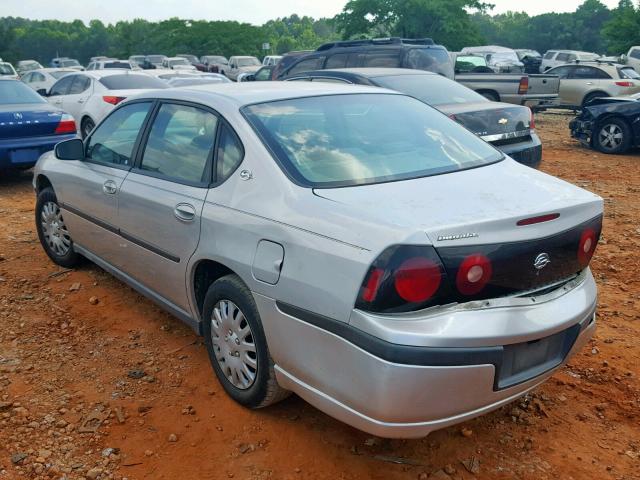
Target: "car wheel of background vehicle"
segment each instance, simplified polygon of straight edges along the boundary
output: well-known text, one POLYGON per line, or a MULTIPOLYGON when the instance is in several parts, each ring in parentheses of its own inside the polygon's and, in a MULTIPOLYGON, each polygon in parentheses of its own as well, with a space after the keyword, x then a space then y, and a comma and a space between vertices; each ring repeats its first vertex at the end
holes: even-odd
POLYGON ((587 105, 593 100, 597 98, 609 97, 606 93, 602 92, 592 92, 584 97, 582 104, 582 106, 586 106, 587 105))
POLYGON ((81 127, 81 135, 83 139, 87 137, 95 127, 95 124, 91 118, 86 117, 82 120, 81 127))
POLYGON ((65 224, 56 196, 52 188, 49 187, 44 189, 38 194, 35 211, 35 216, 36 228, 39 239, 45 251, 54 263, 66 268, 70 268, 78 264, 81 259, 80 255, 73 250, 73 242, 65 224))
POLYGON ((631 147, 631 130, 624 120, 617 118, 606 119, 597 126, 593 141, 594 145, 596 149, 604 153, 613 154, 618 154, 626 152, 631 147))
POLYGON ((207 350, 216 375, 227 393, 237 402, 249 408, 262 408, 286 398, 291 393, 278 385, 275 376, 274 363, 269 353, 260 317, 251 292, 237 275, 227 275, 214 282, 209 288, 205 297, 203 312, 203 329, 207 350))
POLYGON ((479 93, 486 98, 491 101, 497 102, 500 101, 499 97, 496 93, 488 91, 484 91, 480 92, 477 93, 479 93))

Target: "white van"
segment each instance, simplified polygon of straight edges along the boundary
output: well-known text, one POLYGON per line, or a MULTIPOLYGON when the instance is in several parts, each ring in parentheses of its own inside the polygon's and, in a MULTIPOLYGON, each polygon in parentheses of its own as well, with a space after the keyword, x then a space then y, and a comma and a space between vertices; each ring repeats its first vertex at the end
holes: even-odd
POLYGON ((626 64, 632 67, 638 72, 640 72, 640 46, 632 46, 629 50, 626 56, 626 64))

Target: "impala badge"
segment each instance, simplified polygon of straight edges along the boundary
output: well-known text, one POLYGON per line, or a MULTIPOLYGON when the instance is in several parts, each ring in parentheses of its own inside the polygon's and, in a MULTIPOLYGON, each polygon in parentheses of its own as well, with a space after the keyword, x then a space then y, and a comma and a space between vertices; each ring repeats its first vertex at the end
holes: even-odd
POLYGON ((14 117, 16 120, 20 120, 23 119, 23 115, 20 113, 14 113, 14 117))
POLYGON ((533 266, 538 270, 541 270, 547 266, 551 261, 549 255, 546 253, 540 253, 535 259, 533 266))
POLYGON ((508 119, 506 118, 500 118, 498 121, 499 124, 502 125, 506 125, 508 123, 508 119))

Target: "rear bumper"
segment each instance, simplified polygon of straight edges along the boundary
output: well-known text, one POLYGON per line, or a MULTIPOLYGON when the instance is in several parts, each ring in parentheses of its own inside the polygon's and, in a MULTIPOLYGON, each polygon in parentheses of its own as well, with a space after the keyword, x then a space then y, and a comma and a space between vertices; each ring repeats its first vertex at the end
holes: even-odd
POLYGON ((0 169, 14 168, 25 168, 33 166, 42 154, 54 149, 55 145, 60 142, 76 138, 76 134, 66 134, 64 135, 55 135, 39 137, 31 137, 0 140, 0 169))
MULTIPOLYGON (((523 322, 532 326, 526 341, 508 341, 498 336, 494 340, 482 338, 482 346, 440 348, 423 345, 425 338, 414 338, 412 343, 391 343, 353 326, 333 321, 339 325, 323 325, 264 296, 255 295, 276 370, 277 381, 329 415, 366 432, 387 438, 416 438, 425 436, 432 431, 484 414, 516 399, 543 382, 586 344, 595 331, 595 285, 589 273, 587 278, 572 290, 539 305, 501 308, 466 311, 463 307, 460 313, 475 317, 476 325, 499 323, 507 317, 512 325, 523 322), (541 361, 518 370, 518 362, 534 356, 541 361), (562 338, 562 347, 547 355, 552 350, 553 338, 562 338), (559 315, 550 319, 549 314, 559 315)), ((443 325, 457 322, 456 315, 449 312, 434 316, 429 320, 443 325)), ((391 330, 394 319, 384 319, 391 330)), ((447 338, 446 343, 451 346, 455 339, 447 338)), ((462 338, 461 345, 469 343, 462 338)))
POLYGON ((533 168, 538 168, 542 158, 542 146, 540 138, 535 133, 531 133, 530 140, 518 143, 503 145, 493 145, 518 162, 533 168))

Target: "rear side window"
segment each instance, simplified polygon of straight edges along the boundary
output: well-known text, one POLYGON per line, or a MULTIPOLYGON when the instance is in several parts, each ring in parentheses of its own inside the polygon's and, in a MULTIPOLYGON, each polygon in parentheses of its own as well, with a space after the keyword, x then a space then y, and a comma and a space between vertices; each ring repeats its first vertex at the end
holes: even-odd
POLYGON ((140 130, 149 111, 151 103, 145 102, 126 105, 116 110, 103 121, 92 134, 87 142, 86 151, 86 157, 94 162, 124 166, 130 166, 133 149, 140 130))
POLYGON ((630 53, 630 55, 629 56, 635 59, 640 59, 640 49, 633 49, 630 53))
POLYGON ((349 54, 347 53, 338 53, 330 56, 327 60, 326 65, 326 69, 344 68, 348 66, 348 62, 349 54))
POLYGON ((413 48, 408 51, 405 58, 405 65, 407 68, 431 71, 436 73, 447 74, 452 72, 452 62, 447 51, 443 49, 433 48, 413 48))
POLYGON ((294 65, 287 73, 287 75, 291 75, 305 72, 314 70, 321 69, 325 56, 321 56, 302 60, 294 65))
POLYGON ((620 78, 625 79, 640 79, 640 74, 630 67, 624 67, 626 68, 621 68, 619 71, 620 78))
POLYGON ((400 50, 373 50, 360 55, 362 63, 361 62, 362 67, 367 67, 372 68, 376 67, 387 68, 397 68, 401 66, 400 55, 400 50))
POLYGON ((163 81, 144 74, 123 74, 119 75, 111 75, 100 78, 99 82, 110 90, 133 89, 161 89, 168 88, 167 84, 163 81))
POLYGON ((216 182, 220 183, 226 180, 233 173, 243 160, 244 152, 243 146, 236 135, 226 124, 222 124, 217 150, 217 155, 216 182))
POLYGON ((50 96, 66 95, 70 88, 72 83, 76 76, 75 75, 63 78, 57 82, 51 87, 49 95, 50 96))
POLYGON ((143 170, 181 182, 196 184, 207 182, 206 168, 214 145, 218 120, 214 114, 201 109, 189 106, 173 104, 163 104, 159 110, 152 127, 147 142, 140 167, 143 170))
POLYGON ((556 61, 567 62, 569 61, 570 55, 567 53, 559 53, 555 59, 556 61))

